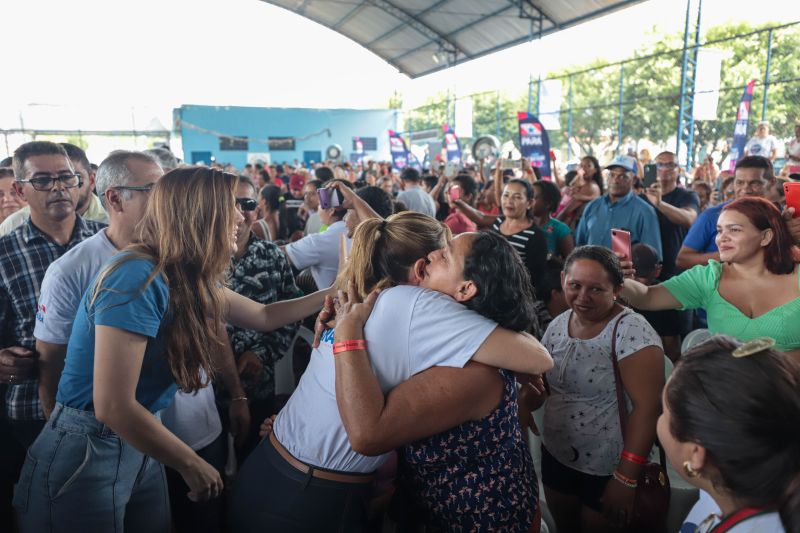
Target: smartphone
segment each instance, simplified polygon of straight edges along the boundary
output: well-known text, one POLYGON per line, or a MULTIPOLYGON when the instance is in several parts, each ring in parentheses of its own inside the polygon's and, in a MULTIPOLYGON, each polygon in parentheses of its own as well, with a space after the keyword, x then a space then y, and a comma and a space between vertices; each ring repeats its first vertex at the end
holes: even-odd
POLYGON ((343 202, 343 198, 342 194, 339 190, 330 188, 321 188, 317 190, 320 202, 320 207, 323 209, 335 208, 341 206, 343 202))
POLYGON ((450 199, 453 201, 459 200, 461 197, 461 190, 460 186, 456 185, 452 185, 449 190, 450 199))
POLYGON ((618 229, 611 229, 611 247, 613 252, 622 255, 621 259, 632 260, 631 241, 631 235, 629 231, 618 229))
POLYGON ((458 171, 458 166, 452 161, 448 161, 444 166, 443 175, 448 178, 452 178, 456 176, 458 171))
POLYGON ((786 207, 794 207, 795 211, 793 218, 800 218, 800 182, 787 182, 783 184, 785 195, 785 199, 786 207))
POLYGON ((643 184, 646 189, 655 183, 657 179, 657 164, 651 163, 644 166, 644 173, 643 184))
POLYGON ((503 170, 510 169, 521 169, 522 167, 522 161, 520 160, 512 160, 504 159, 502 162, 502 168, 503 170))
POLYGON ((566 167, 567 172, 576 171, 578 170, 578 164, 576 163, 569 163, 571 164, 567 164, 566 167))

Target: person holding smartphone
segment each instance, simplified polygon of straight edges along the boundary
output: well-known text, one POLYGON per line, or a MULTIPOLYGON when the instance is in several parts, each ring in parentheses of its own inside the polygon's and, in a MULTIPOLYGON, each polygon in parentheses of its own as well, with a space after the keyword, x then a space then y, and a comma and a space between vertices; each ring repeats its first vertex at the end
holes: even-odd
POLYGON ((459 174, 451 181, 448 192, 448 202, 450 205, 450 211, 444 222, 450 229, 454 235, 456 235, 467 232, 473 232, 477 230, 476 224, 466 216, 456 204, 459 200, 473 207, 477 191, 477 184, 473 178, 467 174, 459 174))

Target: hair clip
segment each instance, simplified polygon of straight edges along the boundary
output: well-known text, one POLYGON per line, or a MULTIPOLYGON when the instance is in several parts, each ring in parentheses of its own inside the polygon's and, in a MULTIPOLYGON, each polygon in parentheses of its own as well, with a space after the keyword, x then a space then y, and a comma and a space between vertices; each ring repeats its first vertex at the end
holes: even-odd
POLYGON ((775 339, 768 337, 761 337, 744 343, 737 348, 732 353, 732 355, 737 358, 743 358, 768 349, 775 345, 776 343, 775 339))

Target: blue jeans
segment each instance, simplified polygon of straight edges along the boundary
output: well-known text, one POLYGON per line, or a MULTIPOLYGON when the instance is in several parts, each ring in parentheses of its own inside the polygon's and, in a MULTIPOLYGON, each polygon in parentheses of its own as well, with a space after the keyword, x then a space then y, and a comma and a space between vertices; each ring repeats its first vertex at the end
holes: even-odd
POLYGON ((58 532, 105 533, 117 532, 134 533, 170 533, 170 521, 168 497, 163 465, 144 455, 118 437, 112 430, 97 420, 92 412, 69 408, 57 404, 44 428, 28 451, 14 495, 13 504, 19 514, 22 533, 58 532))

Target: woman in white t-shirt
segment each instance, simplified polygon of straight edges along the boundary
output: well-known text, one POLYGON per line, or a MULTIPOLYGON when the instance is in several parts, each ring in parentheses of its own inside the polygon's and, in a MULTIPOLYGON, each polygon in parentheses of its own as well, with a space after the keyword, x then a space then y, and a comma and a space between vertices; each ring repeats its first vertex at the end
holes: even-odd
POLYGON ((769 124, 763 120, 758 126, 755 135, 750 139, 745 146, 744 153, 745 156, 762 156, 773 162, 777 155, 777 150, 779 143, 775 137, 770 135, 769 124))
MULTIPOLYGON (((534 337, 504 329, 461 304, 476 296, 474 284, 456 276, 426 276, 430 255, 446 247, 451 239, 448 228, 429 216, 407 211, 382 220, 363 221, 354 236, 350 259, 361 267, 347 269, 337 282, 341 285, 353 284, 362 295, 376 288, 383 289, 364 331, 371 350, 382 355, 371 362, 382 394, 432 366, 462 367, 471 360, 520 372, 537 373, 547 369, 550 357, 534 337), (358 261, 359 255, 368 255, 370 261, 358 261)), ((272 433, 254 450, 241 469, 234 495, 231 515, 233 531, 362 531, 366 524, 368 504, 374 472, 388 457, 387 453, 369 457, 354 451, 337 408, 334 344, 334 330, 326 330, 294 394, 275 421, 272 433)))
POLYGON ((680 531, 707 533, 763 533, 800 531, 800 375, 800 363, 789 355, 769 348, 773 341, 766 337, 742 344, 730 337, 715 336, 682 355, 663 392, 663 412, 658 422, 658 436, 673 467, 687 482, 701 490, 701 497, 689 514, 680 531))
POLYGON ((656 421, 660 413, 660 392, 664 383, 664 354, 659 336, 641 315, 619 304, 617 298, 623 286, 623 273, 617 257, 605 247, 585 246, 575 249, 566 261, 562 277, 565 300, 571 308, 552 320, 541 342, 552 354, 555 365, 546 375, 549 392, 545 405, 542 433, 542 479, 549 508, 559 531, 602 531, 624 527, 631 522, 639 475, 654 443, 656 421), (612 357, 612 349, 618 358, 623 391, 627 398, 627 425, 624 437, 621 430, 612 357))

